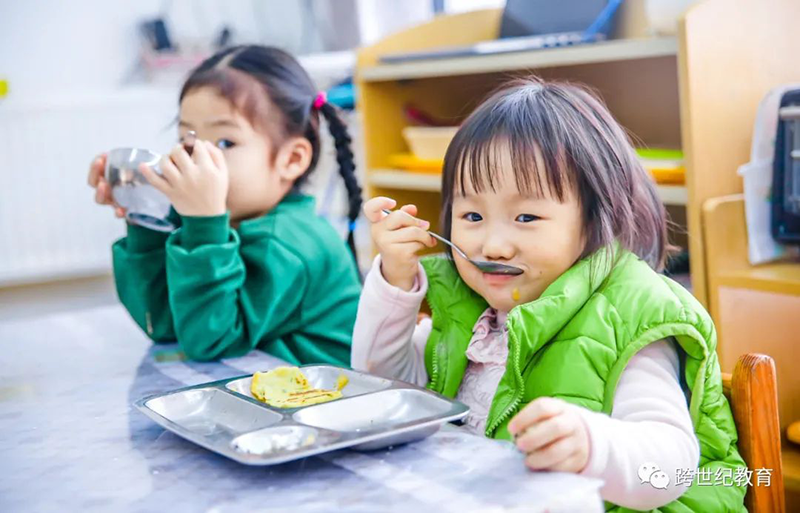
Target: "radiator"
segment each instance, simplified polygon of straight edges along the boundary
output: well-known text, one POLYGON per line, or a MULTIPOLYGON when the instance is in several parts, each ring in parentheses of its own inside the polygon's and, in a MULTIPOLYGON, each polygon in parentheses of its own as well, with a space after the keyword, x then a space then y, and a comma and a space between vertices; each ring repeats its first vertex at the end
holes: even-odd
POLYGON ((177 129, 173 124, 177 113, 177 92, 172 90, 140 90, 101 95, 71 96, 67 99, 39 99, 35 102, 13 102, 9 99, 0 100, 0 257, 0 286, 109 273, 111 266, 110 244, 124 233, 124 222, 115 217, 111 208, 95 204, 93 191, 86 181, 90 161, 97 153, 117 146, 139 146, 162 152, 170 148, 176 139, 177 129))

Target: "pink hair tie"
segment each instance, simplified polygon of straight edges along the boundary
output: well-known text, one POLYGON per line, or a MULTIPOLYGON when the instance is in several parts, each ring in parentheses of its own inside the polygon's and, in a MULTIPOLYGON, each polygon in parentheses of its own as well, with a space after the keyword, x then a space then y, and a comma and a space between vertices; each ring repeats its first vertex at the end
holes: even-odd
POLYGON ((325 92, 319 92, 315 98, 313 104, 313 109, 315 110, 319 110, 327 101, 327 96, 325 92))

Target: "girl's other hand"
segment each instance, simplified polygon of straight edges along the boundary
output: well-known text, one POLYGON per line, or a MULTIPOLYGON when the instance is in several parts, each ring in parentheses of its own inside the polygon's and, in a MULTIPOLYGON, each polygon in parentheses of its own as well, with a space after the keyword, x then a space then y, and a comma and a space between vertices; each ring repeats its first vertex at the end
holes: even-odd
POLYGON ((149 183, 168 197, 176 211, 182 216, 215 216, 224 214, 227 209, 226 204, 229 182, 227 166, 222 152, 208 141, 197 140, 191 157, 181 144, 176 145, 171 154, 162 158, 159 164, 163 175, 159 175, 143 163, 140 168, 149 183))
POLYGON ((534 470, 546 470, 578 473, 582 471, 588 463, 590 451, 590 441, 587 428, 581 417, 577 406, 555 398, 541 397, 531 402, 512 419, 508 426, 509 432, 514 436, 516 447, 526 455, 525 465, 534 470))
POLYGON ((113 207, 115 211, 115 215, 120 218, 125 217, 125 209, 116 204, 113 199, 110 186, 104 177, 107 155, 103 153, 97 156, 91 163, 87 181, 89 185, 95 189, 95 202, 102 205, 108 205, 113 207))
POLYGON ((387 282, 406 291, 411 290, 418 268, 419 257, 417 253, 425 247, 435 247, 436 241, 426 232, 431 223, 416 218, 417 208, 413 205, 406 205, 388 215, 383 212, 384 209, 391 210, 396 206, 396 200, 384 197, 376 197, 366 202, 363 209, 367 218, 371 223, 371 233, 381 255, 382 262, 381 271, 387 282))

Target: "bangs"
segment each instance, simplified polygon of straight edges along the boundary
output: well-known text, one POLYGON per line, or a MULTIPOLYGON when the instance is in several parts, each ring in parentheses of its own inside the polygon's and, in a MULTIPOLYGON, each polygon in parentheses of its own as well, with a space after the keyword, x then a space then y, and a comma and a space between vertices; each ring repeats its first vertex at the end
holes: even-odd
POLYGON ((498 190, 502 180, 508 180, 511 175, 520 194, 549 198, 562 203, 574 195, 582 211, 583 229, 586 239, 583 257, 617 242, 658 270, 662 269, 667 250, 666 212, 651 178, 640 162, 625 131, 616 121, 599 98, 588 89, 567 83, 547 82, 532 77, 513 81, 494 93, 465 120, 447 150, 442 177, 442 230, 445 236, 450 237, 454 196, 498 190))
POLYGON ((271 105, 266 87, 255 78, 242 71, 228 67, 215 67, 193 74, 185 84, 180 95, 181 101, 188 94, 202 88, 209 87, 215 89, 219 95, 228 100, 234 109, 241 114, 255 127, 259 128, 263 131, 275 131, 282 123, 268 123, 268 117, 264 113, 271 115, 280 115, 280 112, 271 105))
POLYGON ((516 187, 521 194, 553 198, 562 203, 575 186, 574 164, 566 151, 566 134, 560 134, 543 109, 538 109, 529 104, 536 101, 532 94, 514 93, 508 100, 485 109, 480 108, 462 126, 448 148, 445 158, 443 174, 443 184, 450 184, 452 190, 464 196, 471 192, 479 194, 487 190, 497 191, 506 167, 510 167, 516 187))

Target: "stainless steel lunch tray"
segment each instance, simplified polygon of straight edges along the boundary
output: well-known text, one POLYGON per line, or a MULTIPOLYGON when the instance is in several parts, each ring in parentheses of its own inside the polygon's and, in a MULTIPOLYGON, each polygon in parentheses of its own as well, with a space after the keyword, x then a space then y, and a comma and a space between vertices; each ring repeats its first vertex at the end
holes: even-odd
POLYGON ((250 392, 252 374, 183 388, 165 393, 148 396, 135 402, 135 406, 151 419, 166 429, 207 449, 247 465, 273 465, 343 448, 373 450, 422 439, 436 432, 442 424, 463 418, 469 411, 467 406, 425 389, 399 381, 382 378, 349 369, 326 365, 308 365, 300 367, 314 388, 335 389, 337 378, 344 373, 350 381, 342 391, 343 397, 330 402, 298 408, 277 408, 258 401, 250 392))

